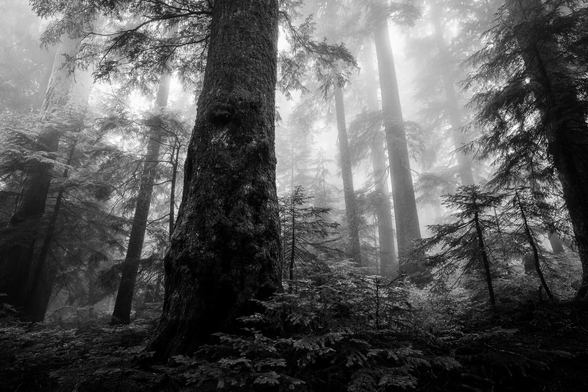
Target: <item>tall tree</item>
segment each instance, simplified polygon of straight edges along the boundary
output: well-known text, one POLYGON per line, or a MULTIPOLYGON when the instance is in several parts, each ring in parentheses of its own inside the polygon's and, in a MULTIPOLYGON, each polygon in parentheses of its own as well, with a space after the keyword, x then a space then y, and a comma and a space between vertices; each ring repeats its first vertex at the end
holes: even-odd
MULTIPOLYGON (((413 248, 413 241, 421 238, 418 215, 417 211, 406 135, 392 49, 390 39, 387 16, 387 9, 379 4, 372 4, 371 13, 374 24, 374 38, 376 50, 381 91, 382 107, 390 168, 399 255, 404 255, 413 248)), ((414 263, 400 265, 401 272, 410 274, 419 270, 414 263)))
POLYGON ((455 64, 448 50, 444 36, 444 30, 441 17, 441 9, 435 1, 431 1, 431 19, 434 29, 434 37, 438 52, 439 67, 440 75, 442 80, 446 103, 446 112, 451 128, 451 133, 456 153, 458 164, 458 172, 460 180, 462 186, 468 186, 474 184, 471 158, 459 149, 467 142, 466 135, 462 132, 463 123, 458 96, 455 87, 455 81, 453 77, 455 64))
MULTIPOLYGON (((379 253, 382 274, 394 276, 398 274, 398 261, 395 254, 394 233, 392 221, 390 197, 389 189, 387 181, 387 170, 384 134, 378 129, 371 142, 371 160, 376 196, 376 214, 378 227, 379 253)), ((373 50, 371 40, 365 38, 363 47, 366 87, 368 111, 373 112, 380 111, 380 106, 378 100, 378 89, 375 70, 373 62, 373 50)))
POLYGON ((149 127, 147 151, 144 160, 140 185, 126 254, 122 270, 121 279, 112 316, 111 324, 128 324, 130 320, 131 309, 135 283, 139 267, 147 225, 154 184, 156 178, 163 133, 161 115, 167 104, 169 93, 171 74, 164 74, 161 78, 155 102, 156 115, 147 122, 149 127))
POLYGON ((507 163, 507 167, 515 167, 522 158, 545 156, 555 170, 562 186, 563 196, 570 216, 583 269, 582 284, 578 292, 578 298, 586 299, 588 292, 588 174, 588 125, 586 119, 588 107, 584 98, 587 79, 583 70, 587 61, 586 34, 585 28, 588 18, 586 7, 579 2, 570 2, 565 5, 557 1, 521 0, 508 0, 499 13, 489 38, 493 44, 488 45, 474 57, 480 67, 477 74, 470 82, 480 82, 485 88, 473 101, 480 106, 479 119, 481 123, 491 126, 486 137, 482 139, 486 149, 494 149, 507 163), (509 146, 504 141, 512 141, 509 146))
POLYGON ((8 226, 1 237, 11 237, 11 242, 3 241, 0 251, 2 258, 0 262, 0 292, 7 294, 2 301, 18 307, 23 306, 34 279, 34 271, 43 271, 43 268, 36 268, 38 240, 44 237, 44 214, 53 174, 53 164, 59 145, 61 137, 67 125, 59 122, 56 116, 63 116, 67 112, 83 110, 87 102, 91 88, 90 71, 75 70, 70 60, 77 56, 81 39, 64 36, 55 56, 52 73, 42 106, 42 114, 41 129, 35 142, 37 154, 35 162, 30 165, 13 215, 8 226))
POLYGON ((338 135, 340 162, 343 182, 346 213, 351 255, 353 260, 358 266, 362 266, 359 232, 359 218, 355 192, 353 184, 353 175, 347 133, 343 92, 343 88, 341 85, 340 76, 337 74, 335 78, 334 87, 335 104, 338 135))
POLYGON ((280 287, 277 266, 280 251, 278 206, 275 184, 274 122, 275 118, 275 91, 277 72, 278 0, 218 0, 213 2, 210 41, 202 91, 198 101, 197 118, 186 161, 184 193, 169 251, 165 258, 166 286, 163 314, 149 348, 160 358, 192 352, 209 339, 212 332, 234 328, 238 317, 251 310, 251 298, 266 298, 280 287))

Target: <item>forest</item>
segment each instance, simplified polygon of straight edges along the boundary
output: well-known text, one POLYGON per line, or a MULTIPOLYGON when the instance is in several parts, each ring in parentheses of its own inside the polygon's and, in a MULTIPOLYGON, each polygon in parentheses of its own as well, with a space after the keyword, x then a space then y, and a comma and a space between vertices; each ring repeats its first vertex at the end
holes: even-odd
POLYGON ((499 391, 588 391, 588 2, 579 0, 0 0, 0 391, 269 391, 337 392, 432 391, 494 392, 499 391))

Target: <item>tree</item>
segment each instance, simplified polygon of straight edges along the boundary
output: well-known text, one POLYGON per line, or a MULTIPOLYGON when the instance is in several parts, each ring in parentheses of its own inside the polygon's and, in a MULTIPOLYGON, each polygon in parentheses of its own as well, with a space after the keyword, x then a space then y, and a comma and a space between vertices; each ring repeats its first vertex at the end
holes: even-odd
MULTIPOLYGON (((380 4, 374 4, 370 7, 371 19, 374 24, 374 38, 376 49, 382 100, 382 109, 384 116, 385 132, 390 168, 397 234, 398 250, 400 257, 413 248, 413 241, 421 238, 419 223, 411 172, 407 142, 393 57, 389 34, 387 17, 389 10, 380 4)), ((412 263, 407 263, 400 266, 401 272, 411 274, 421 268, 412 263)))
POLYGON ((492 245, 488 239, 488 231, 493 231, 496 224, 494 217, 485 211, 501 204, 502 195, 497 195, 493 192, 485 192, 478 185, 459 187, 455 194, 445 196, 444 205, 454 210, 454 222, 428 226, 434 235, 424 240, 421 249, 432 249, 441 244, 441 249, 428 259, 438 268, 438 273, 448 277, 459 271, 474 273, 481 271, 485 279, 491 306, 494 312, 497 312, 492 277, 490 251, 492 245), (461 262, 466 262, 463 266, 461 262))
POLYGON ((171 75, 165 73, 161 78, 155 102, 155 108, 158 114, 149 120, 148 142, 137 200, 125 259, 122 270, 122 274, 111 322, 115 324, 128 324, 130 320, 131 308, 135 283, 137 276, 147 225, 154 184, 156 177, 161 145, 163 136, 162 121, 160 117, 167 104, 169 93, 171 75))
POLYGON ((344 195, 351 254, 353 260, 358 266, 362 266, 361 249, 359 235, 359 217, 355 193, 353 183, 353 175, 347 135, 347 129, 345 115, 345 109, 343 95, 343 89, 341 85, 340 77, 338 74, 334 83, 334 92, 338 135, 340 162, 344 189, 344 195))
MULTIPOLYGON (((382 275, 387 275, 396 276, 398 273, 398 261, 396 257, 396 252, 394 240, 394 231, 392 222, 391 207, 389 189, 387 182, 387 170, 384 134, 381 131, 381 125, 372 132, 373 136, 370 144, 373 179, 375 186, 376 214, 378 227, 379 253, 382 275)), ((373 61, 373 52, 371 40, 365 38, 363 47, 368 110, 373 113, 380 111, 378 99, 377 83, 373 61)))
POLYGON ((474 63, 479 66, 477 74, 470 79, 470 86, 478 82, 484 89, 474 97, 474 103, 479 107, 478 120, 489 129, 487 140, 510 166, 515 165, 520 157, 544 155, 562 185, 563 196, 570 216, 583 269, 582 282, 577 298, 588 299, 588 164, 588 126, 586 119, 588 108, 584 95, 587 81, 586 73, 581 71, 587 62, 586 33, 585 26, 588 21, 587 8, 581 3, 569 2, 564 5, 557 1, 509 0, 500 11, 488 38, 489 44, 474 56, 474 63), (507 140, 517 141, 511 148, 503 143, 507 140))
POLYGON ((453 69, 454 63, 451 58, 445 42, 442 21, 441 22, 440 8, 435 1, 431 1, 431 18, 434 29, 434 35, 435 41, 438 51, 439 68, 443 85, 443 90, 445 95, 447 116, 451 127, 451 134, 456 152, 458 164, 458 171, 461 185, 466 186, 474 184, 471 158, 459 149, 465 145, 467 141, 462 129, 463 123, 460 107, 457 94, 455 90, 455 82, 453 76, 453 69))
MULTIPOLYGON (((0 280, 0 292, 6 294, 2 301, 18 307, 38 302, 30 298, 30 291, 34 290, 38 293, 48 292, 31 286, 32 282, 40 281, 34 274, 43 271, 44 258, 38 259, 38 240, 45 237, 46 229, 43 219, 53 174, 54 163, 59 163, 55 158, 59 147, 60 139, 70 124, 59 121, 58 117, 68 117, 65 113, 70 112, 83 113, 91 90, 91 80, 89 71, 75 70, 70 61, 77 56, 81 38, 64 36, 55 56, 52 73, 42 106, 41 128, 34 143, 36 152, 34 163, 28 165, 26 178, 8 227, 4 230, 3 237, 12 237, 11 241, 3 241, 0 251, 3 255, 0 264, 1 275, 0 280)), ((30 312, 25 308, 25 316, 30 312)))
POLYGON ((184 194, 170 248, 165 258, 166 288, 163 313, 149 348, 160 358, 192 352, 209 339, 212 332, 236 328, 237 318, 251 311, 253 298, 266 299, 279 288, 278 263, 280 250, 278 206, 275 185, 274 122, 275 112, 274 92, 277 76, 278 1, 244 0, 236 2, 231 0, 218 0, 213 3, 210 40, 202 91, 198 101, 197 117, 186 164, 184 194))
POLYGON ((330 245, 337 239, 335 236, 339 223, 327 221, 330 208, 311 206, 307 204, 314 197, 305 195, 305 191, 301 186, 297 186, 292 194, 280 199, 280 211, 282 234, 282 250, 283 254, 281 268, 283 276, 292 281, 295 277, 294 273, 296 269, 307 275, 327 270, 324 257, 341 256, 341 251, 330 245))

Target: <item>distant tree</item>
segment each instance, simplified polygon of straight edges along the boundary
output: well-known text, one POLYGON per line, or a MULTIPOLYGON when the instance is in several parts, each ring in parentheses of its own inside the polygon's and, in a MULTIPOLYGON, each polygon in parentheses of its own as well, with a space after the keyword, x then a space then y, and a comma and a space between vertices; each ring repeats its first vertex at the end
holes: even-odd
MULTIPOLYGON (((396 74, 388 26, 388 18, 391 13, 397 10, 395 6, 389 7, 383 2, 376 1, 371 3, 368 9, 368 20, 373 29, 377 58, 382 101, 382 108, 391 177, 397 234, 398 250, 400 257, 413 249, 413 241, 421 239, 421 235, 412 178, 406 133, 404 124, 396 74)), ((400 272, 411 274, 421 269, 417 262, 400 264, 400 272)))
POLYGON ((188 152, 183 198, 170 249, 165 259, 166 287, 163 314, 149 348, 160 358, 193 352, 216 331, 234 329, 238 318, 251 310, 251 298, 265 299, 279 289, 278 263, 280 251, 278 206, 275 185, 274 127, 275 106, 274 97, 277 71, 278 1, 245 0, 237 2, 230 0, 217 0, 212 5, 211 33, 202 92, 199 98, 196 124, 188 152))
POLYGON ((30 113, 34 111, 38 111, 41 107, 51 74, 56 47, 44 48, 39 48, 39 38, 42 21, 31 10, 27 0, 15 0, 9 2, 4 0, 0 5, 0 12, 3 22, 0 28, 0 86, 0 112, 9 113, 30 113))
MULTIPOLYGON (((38 289, 31 286, 31 282, 43 281, 34 275, 44 270, 43 264, 46 257, 38 258, 38 247, 42 238, 47 238, 46 227, 43 220, 55 165, 61 164, 56 158, 62 136, 69 128, 78 126, 79 116, 83 116, 91 88, 90 72, 77 70, 72 66, 71 61, 77 55, 81 39, 64 36, 55 57, 50 82, 44 97, 39 132, 35 137, 34 146, 36 153, 32 162, 25 168, 26 176, 12 216, 2 237, 10 236, 11 241, 3 241, 0 247, 0 252, 3 256, 0 265, 1 274, 0 281, 0 292, 5 293, 7 297, 2 297, 2 301, 18 307, 27 306, 37 301, 30 298, 30 291, 38 289), (77 114, 71 117, 65 113, 72 111, 77 114)), ((24 309, 24 315, 37 321, 42 320, 43 315, 37 312, 33 315, 31 309, 24 309)), ((40 293, 48 290, 34 291, 40 293)))
POLYGON ((351 256, 353 260, 358 266, 363 266, 362 261, 360 240, 359 233, 359 215, 353 181, 353 176, 347 131, 343 93, 342 80, 340 80, 340 75, 336 75, 333 88, 335 101, 340 163, 344 189, 345 208, 347 219, 347 225, 349 234, 350 250, 351 256))
POLYGON ((336 235, 339 224, 328 220, 329 208, 319 207, 308 205, 313 196, 307 196, 303 188, 298 185, 293 193, 285 197, 280 198, 280 216, 282 232, 281 238, 282 246, 282 276, 290 280, 301 279, 301 275, 295 276, 295 271, 300 271, 305 275, 309 275, 326 270, 326 262, 329 257, 341 257, 344 253, 334 245, 334 241, 338 239, 336 235))
POLYGON ((374 64, 372 42, 368 39, 364 39, 363 50, 364 60, 363 65, 365 69, 364 74, 368 111, 375 116, 366 115, 362 117, 357 117, 351 125, 352 134, 357 135, 360 127, 365 131, 369 139, 368 146, 370 153, 374 190, 374 203, 378 229, 380 270, 383 275, 398 276, 398 262, 395 243, 391 209, 390 195, 388 183, 388 167, 385 146, 385 137, 382 131, 381 111, 378 96, 378 88, 374 64))
POLYGON ((130 319, 132 300, 139 267, 138 263, 141 258, 155 180, 157 175, 157 168, 160 158, 160 152, 164 131, 161 116, 163 111, 167 105, 171 78, 170 74, 163 74, 161 78, 154 106, 157 113, 154 117, 149 119, 147 124, 149 128, 147 150, 144 160, 139 190, 126 254, 119 287, 111 320, 111 324, 128 324, 130 319))

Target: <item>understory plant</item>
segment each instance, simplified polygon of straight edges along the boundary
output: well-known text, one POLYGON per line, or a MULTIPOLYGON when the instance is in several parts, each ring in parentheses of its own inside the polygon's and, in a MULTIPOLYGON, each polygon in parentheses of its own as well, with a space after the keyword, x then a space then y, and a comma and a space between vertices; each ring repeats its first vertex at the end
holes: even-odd
POLYGON ((244 391, 316 391, 375 391, 416 389, 425 379, 460 368, 460 364, 452 358, 435 355, 415 346, 413 342, 419 340, 419 330, 414 328, 412 309, 408 303, 405 289, 382 277, 361 275, 346 267, 341 269, 334 268, 329 274, 316 275, 309 279, 296 281, 295 289, 277 294, 271 300, 258 302, 263 311, 242 319, 243 331, 239 334, 216 333, 217 342, 203 347, 191 358, 180 356, 174 357, 174 361, 185 368, 184 376, 187 384, 199 391, 217 390, 244 391))

